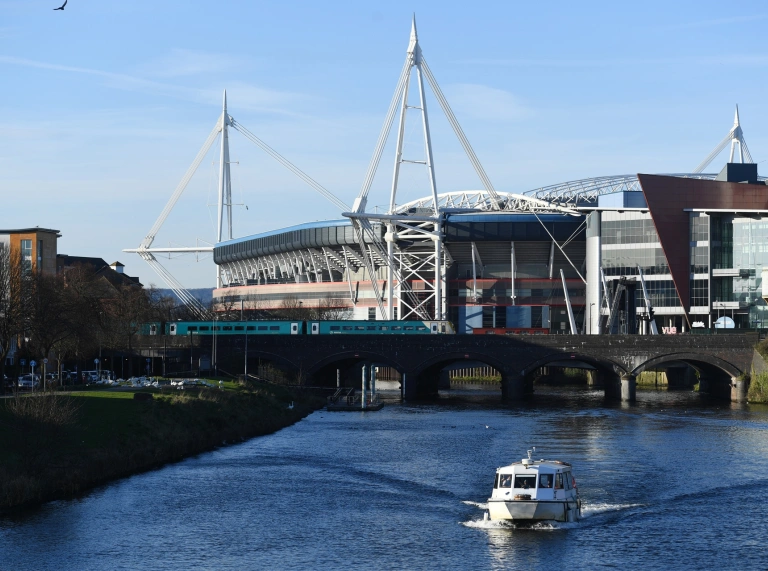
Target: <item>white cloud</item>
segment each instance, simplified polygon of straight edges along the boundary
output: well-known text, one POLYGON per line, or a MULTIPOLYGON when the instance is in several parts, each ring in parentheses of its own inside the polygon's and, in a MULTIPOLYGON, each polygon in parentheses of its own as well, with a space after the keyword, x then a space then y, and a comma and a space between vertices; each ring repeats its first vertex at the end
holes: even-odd
POLYGON ((177 77, 238 71, 242 72, 247 63, 244 59, 226 54, 213 53, 176 48, 166 55, 140 66, 139 71, 153 77, 177 77))
POLYGON ((511 93, 500 89, 478 84, 454 84, 446 87, 447 97, 451 105, 460 115, 482 120, 505 121, 518 121, 530 115, 532 111, 527 108, 511 93))
MULTIPOLYGON (((156 81, 129 74, 107 72, 96 69, 56 64, 10 56, 0 55, 0 63, 70 73, 89 75, 103 78, 104 85, 111 88, 163 96, 198 103, 220 105, 222 93, 221 88, 193 87, 156 81)), ((301 94, 276 90, 241 82, 229 82, 234 91, 244 94, 242 106, 238 101, 238 107, 272 113, 287 115, 296 115, 289 104, 307 97, 301 94)))

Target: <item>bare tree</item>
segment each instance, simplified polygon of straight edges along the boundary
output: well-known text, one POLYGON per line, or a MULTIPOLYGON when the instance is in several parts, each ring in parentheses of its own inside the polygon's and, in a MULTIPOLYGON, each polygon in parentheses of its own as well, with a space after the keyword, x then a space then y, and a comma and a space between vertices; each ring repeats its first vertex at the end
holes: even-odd
MULTIPOLYGON (((13 345, 23 330, 23 305, 22 301, 23 285, 23 275, 21 269, 21 259, 19 251, 13 251, 7 246, 0 244, 0 383, 4 385, 3 378, 5 371, 5 363, 13 345)), ((6 389, 3 385, 2 390, 6 389)))
POLYGON ((346 306, 345 300, 339 298, 335 298, 329 294, 321 299, 316 310, 316 318, 322 320, 349 320, 352 315, 352 310, 346 306))
POLYGON ((305 308, 303 302, 293 295, 286 295, 281 302, 280 308, 277 312, 279 316, 284 319, 295 320, 302 320, 311 319, 311 309, 308 307, 305 308))
POLYGON ((49 356, 55 345, 77 334, 79 327, 87 317, 83 312, 85 304, 75 292, 64 287, 64 280, 62 275, 47 275, 40 272, 33 272, 25 282, 26 288, 25 303, 25 335, 29 340, 28 344, 31 351, 41 359, 49 356))

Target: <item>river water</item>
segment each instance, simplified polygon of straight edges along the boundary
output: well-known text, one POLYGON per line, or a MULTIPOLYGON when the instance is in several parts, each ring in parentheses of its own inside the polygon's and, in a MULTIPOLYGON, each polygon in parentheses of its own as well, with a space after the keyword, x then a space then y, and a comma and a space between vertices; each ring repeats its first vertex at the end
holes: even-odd
POLYGON ((153 570, 381 569, 669 569, 768 569, 768 501, 768 408, 707 401, 691 392, 638 391, 638 404, 629 406, 604 402, 600 391, 541 389, 532 402, 508 407, 476 395, 469 403, 451 398, 428 404, 387 406, 382 411, 365 413, 316 413, 287 429, 105 486, 75 500, 53 502, 33 511, 0 520, 0 570, 153 570), (490 493, 496 467, 524 457, 526 449, 535 445, 539 456, 572 461, 586 516, 579 523, 543 525, 525 529, 483 521, 484 503, 490 493))

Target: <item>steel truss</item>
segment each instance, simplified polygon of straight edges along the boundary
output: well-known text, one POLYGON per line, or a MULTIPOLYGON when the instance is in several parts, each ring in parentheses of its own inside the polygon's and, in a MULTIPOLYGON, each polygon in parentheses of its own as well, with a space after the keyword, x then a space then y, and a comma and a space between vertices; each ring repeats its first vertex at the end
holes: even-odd
POLYGON ((387 265, 386 293, 379 291, 375 264, 371 255, 371 263, 365 263, 376 296, 381 318, 394 319, 396 309, 399 319, 411 318, 443 320, 446 316, 445 289, 445 267, 450 261, 446 253, 442 226, 444 209, 453 207, 454 202, 475 204, 470 209, 479 208, 482 201, 488 209, 499 211, 505 209, 505 200, 494 188, 464 133, 424 58, 420 49, 414 16, 405 62, 361 190, 350 212, 345 212, 359 233, 362 248, 363 237, 371 237, 369 250, 376 253, 387 265), (467 193, 461 198, 456 194, 438 195, 425 90, 426 80, 484 186, 484 190, 467 193), (387 140, 398 111, 399 116, 389 208, 386 215, 375 215, 365 211, 369 193, 387 140), (400 170, 403 163, 422 164, 427 170, 430 192, 429 198, 405 208, 396 205, 400 170), (403 140, 409 111, 419 112, 424 140, 424 157, 417 160, 403 157, 403 140), (370 231, 372 219, 378 219, 386 224, 387 230, 383 242, 370 231), (417 79, 418 103, 409 102, 409 93, 413 76, 417 79))

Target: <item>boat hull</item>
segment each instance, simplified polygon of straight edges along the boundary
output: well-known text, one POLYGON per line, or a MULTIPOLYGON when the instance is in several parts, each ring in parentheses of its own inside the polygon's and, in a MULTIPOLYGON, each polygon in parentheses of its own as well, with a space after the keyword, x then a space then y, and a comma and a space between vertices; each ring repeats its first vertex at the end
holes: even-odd
POLYGON ((491 520, 527 521, 549 521, 570 522, 579 521, 579 508, 577 500, 498 500, 490 499, 488 503, 489 509, 489 516, 491 520))

